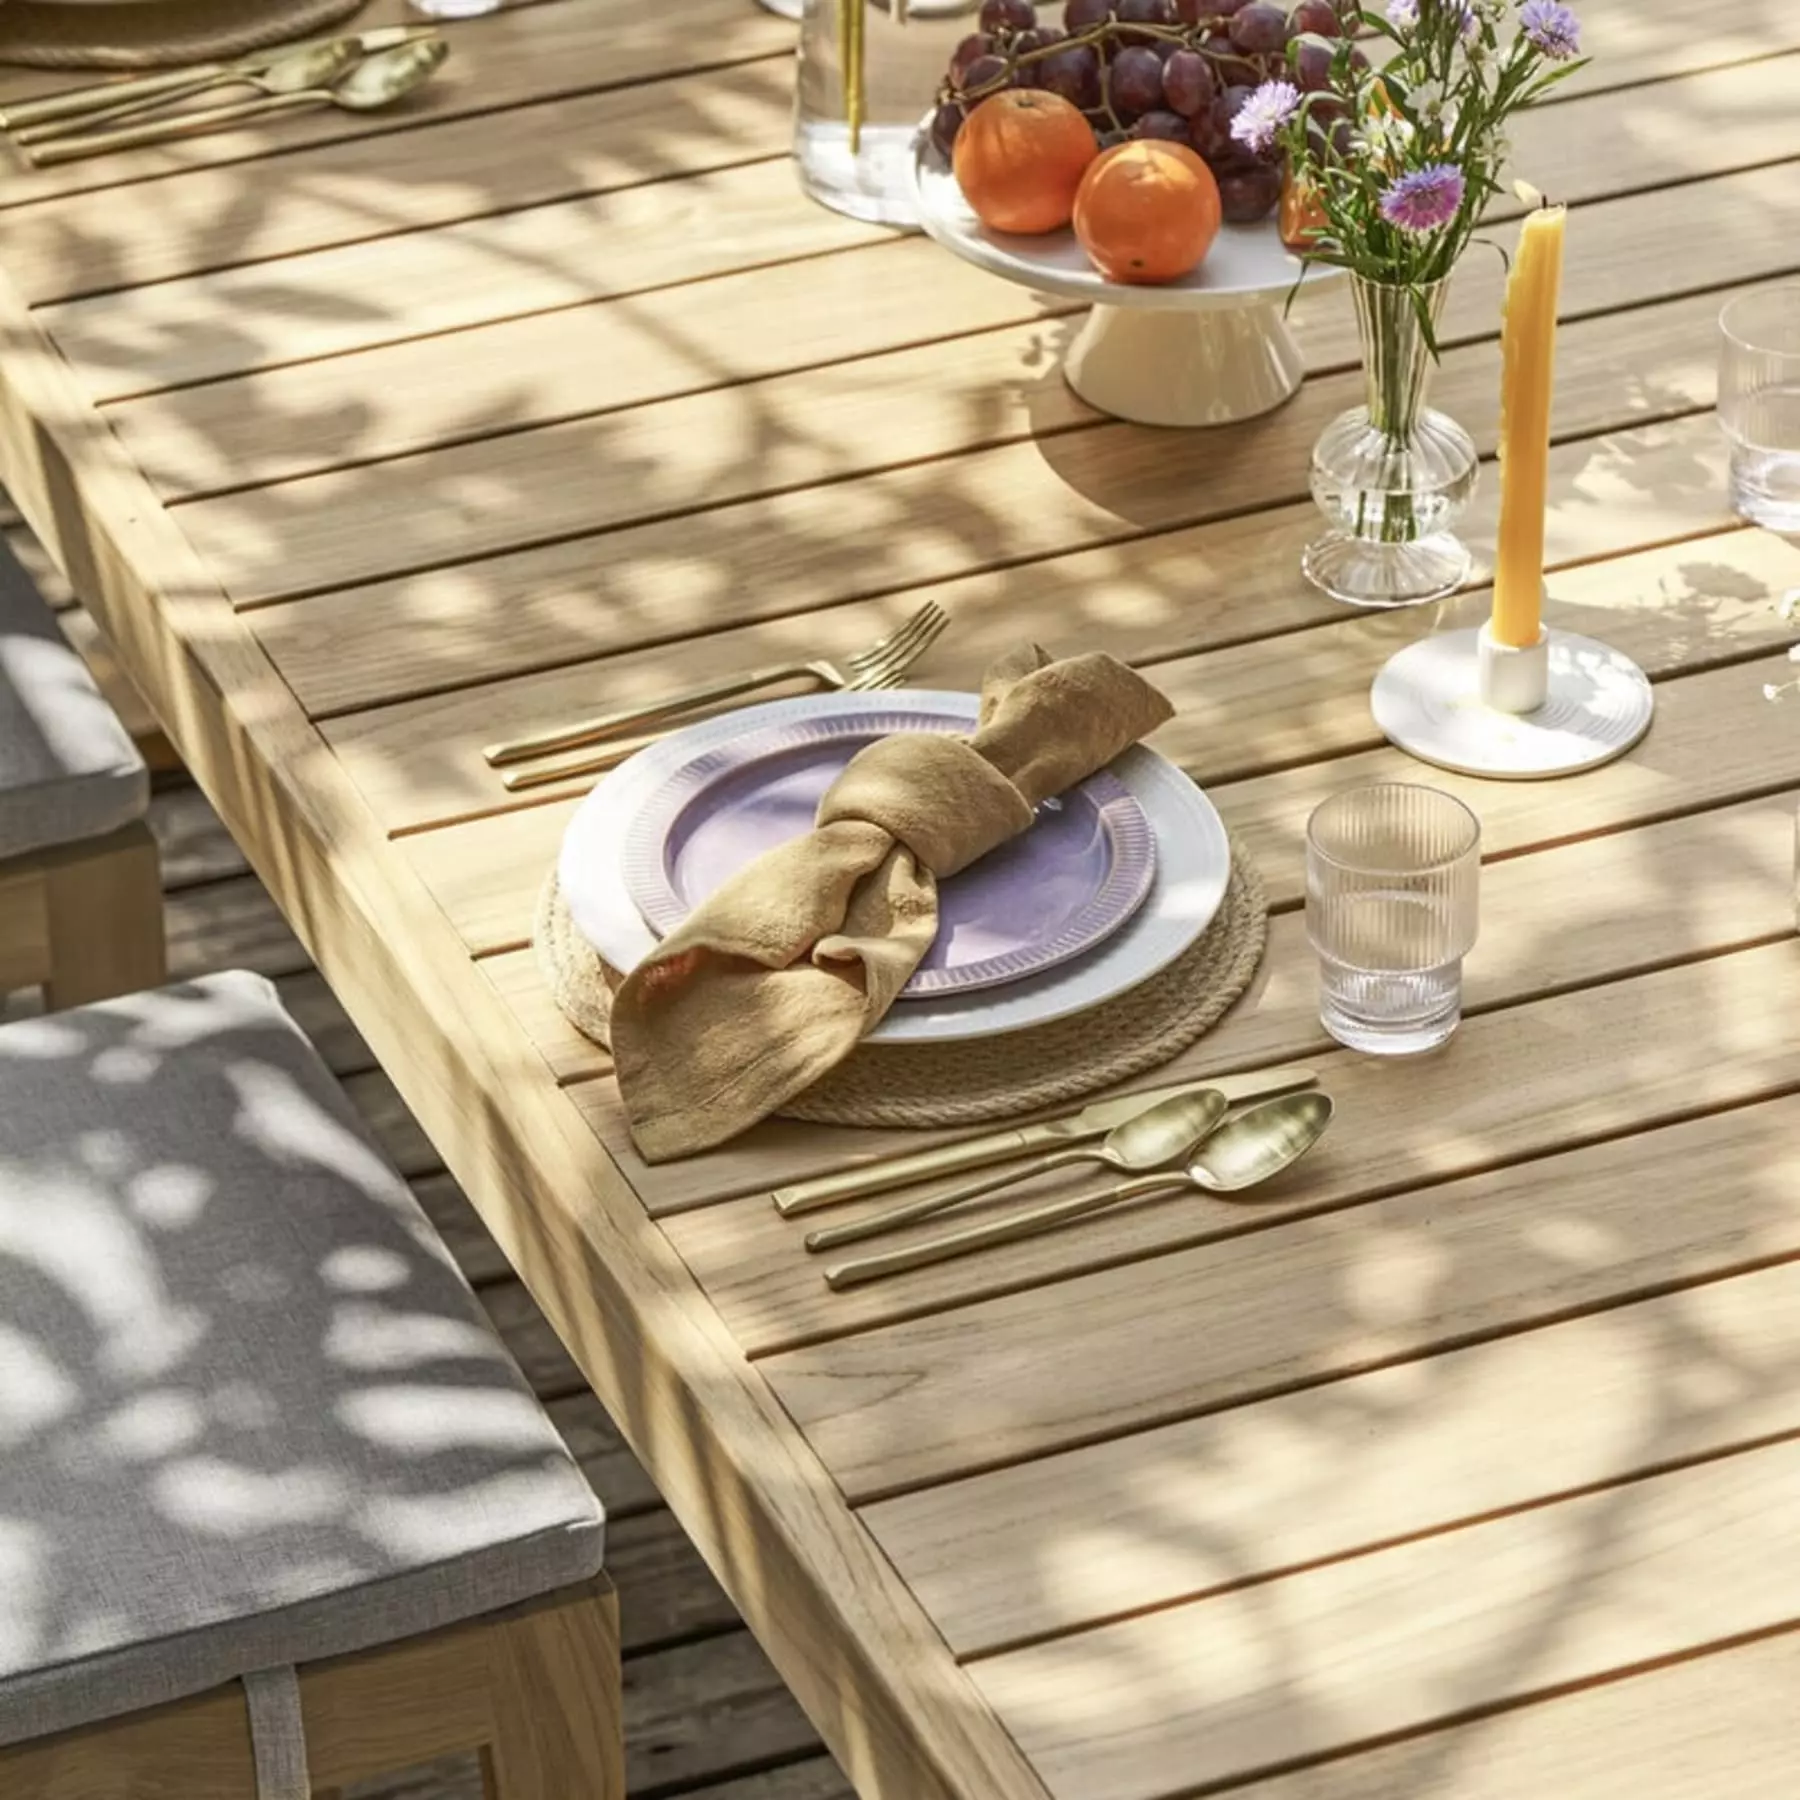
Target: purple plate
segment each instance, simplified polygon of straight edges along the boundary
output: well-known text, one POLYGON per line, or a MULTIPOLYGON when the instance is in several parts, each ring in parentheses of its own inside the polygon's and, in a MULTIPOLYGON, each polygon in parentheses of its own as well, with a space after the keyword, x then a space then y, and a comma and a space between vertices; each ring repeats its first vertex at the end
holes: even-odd
MULTIPOLYGON (((1155 869, 1155 836, 1138 802, 1113 775, 1104 771, 1040 808, 1035 826, 941 886, 939 933, 902 997, 921 997, 1000 985, 1081 955, 1129 919, 1150 891, 1155 869)), ((686 764, 649 799, 627 833, 622 872, 627 889, 651 930, 665 936, 703 899, 762 853, 811 829, 820 798, 859 748, 896 731, 968 732, 968 715, 909 712, 826 717, 751 732, 686 764)))

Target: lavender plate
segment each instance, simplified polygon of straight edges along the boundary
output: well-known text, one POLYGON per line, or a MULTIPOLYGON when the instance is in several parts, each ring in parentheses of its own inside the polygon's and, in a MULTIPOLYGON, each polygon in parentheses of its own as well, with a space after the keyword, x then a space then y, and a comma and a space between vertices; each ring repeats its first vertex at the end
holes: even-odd
MULTIPOLYGON (((1086 952, 1130 919, 1150 892, 1156 869, 1156 839, 1139 803, 1116 777, 1104 771, 1041 807, 1034 828, 941 885, 939 935, 901 998, 923 998, 998 986, 1054 967, 1086 952)), ((896 730, 967 732, 965 710, 933 712, 909 709, 815 718, 752 730, 692 756, 649 798, 627 833, 621 870, 627 890, 651 930, 665 936, 722 883, 766 851, 809 830, 825 790, 861 747, 896 730)))

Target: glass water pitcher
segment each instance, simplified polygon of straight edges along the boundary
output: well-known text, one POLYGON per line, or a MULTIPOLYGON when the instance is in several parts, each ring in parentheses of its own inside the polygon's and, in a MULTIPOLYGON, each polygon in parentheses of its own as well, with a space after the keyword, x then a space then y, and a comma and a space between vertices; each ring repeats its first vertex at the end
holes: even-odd
POLYGON ((821 203, 859 219, 909 228, 919 223, 910 175, 914 138, 939 89, 958 43, 975 30, 981 0, 803 0, 797 67, 795 154, 802 188, 821 203))

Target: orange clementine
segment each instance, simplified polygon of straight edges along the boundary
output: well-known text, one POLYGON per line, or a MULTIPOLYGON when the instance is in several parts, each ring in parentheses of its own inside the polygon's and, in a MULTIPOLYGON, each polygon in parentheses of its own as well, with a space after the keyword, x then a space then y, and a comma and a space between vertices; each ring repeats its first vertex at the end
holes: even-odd
POLYGON ((1039 90, 1007 89, 988 97, 970 112, 955 140, 952 167, 965 199, 986 226, 1007 233, 1040 234, 1068 225, 1081 177, 1100 150, 1095 133, 1079 109, 1060 96, 1039 90))
POLYGON ((1290 249, 1303 250, 1328 227, 1329 220, 1317 189, 1310 181, 1296 175, 1289 166, 1284 172, 1278 212, 1278 230, 1282 243, 1290 249))
POLYGON ((1125 142, 1103 153, 1089 166, 1077 192, 1073 213, 1075 233, 1092 262, 1110 280, 1134 285, 1175 281, 1199 265, 1211 247, 1223 219, 1218 185, 1206 163, 1191 149, 1166 141, 1148 139, 1125 142))

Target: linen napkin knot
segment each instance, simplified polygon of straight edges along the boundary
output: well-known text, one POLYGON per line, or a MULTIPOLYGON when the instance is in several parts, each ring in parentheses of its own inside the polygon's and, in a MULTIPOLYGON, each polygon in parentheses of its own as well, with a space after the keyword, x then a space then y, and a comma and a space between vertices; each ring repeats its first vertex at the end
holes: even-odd
POLYGON ((1097 771, 1172 715, 1168 701, 1143 678, 1104 652, 1052 662, 1035 645, 995 663, 984 681, 979 725, 972 737, 906 732, 873 743, 854 758, 821 801, 813 831, 767 853, 712 894, 627 977, 612 1002, 611 1045, 634 1142, 648 1161, 661 1162, 724 1142, 775 1110, 844 1059, 891 1006, 929 948, 938 928, 937 884, 1031 826, 1037 805, 1097 771))

